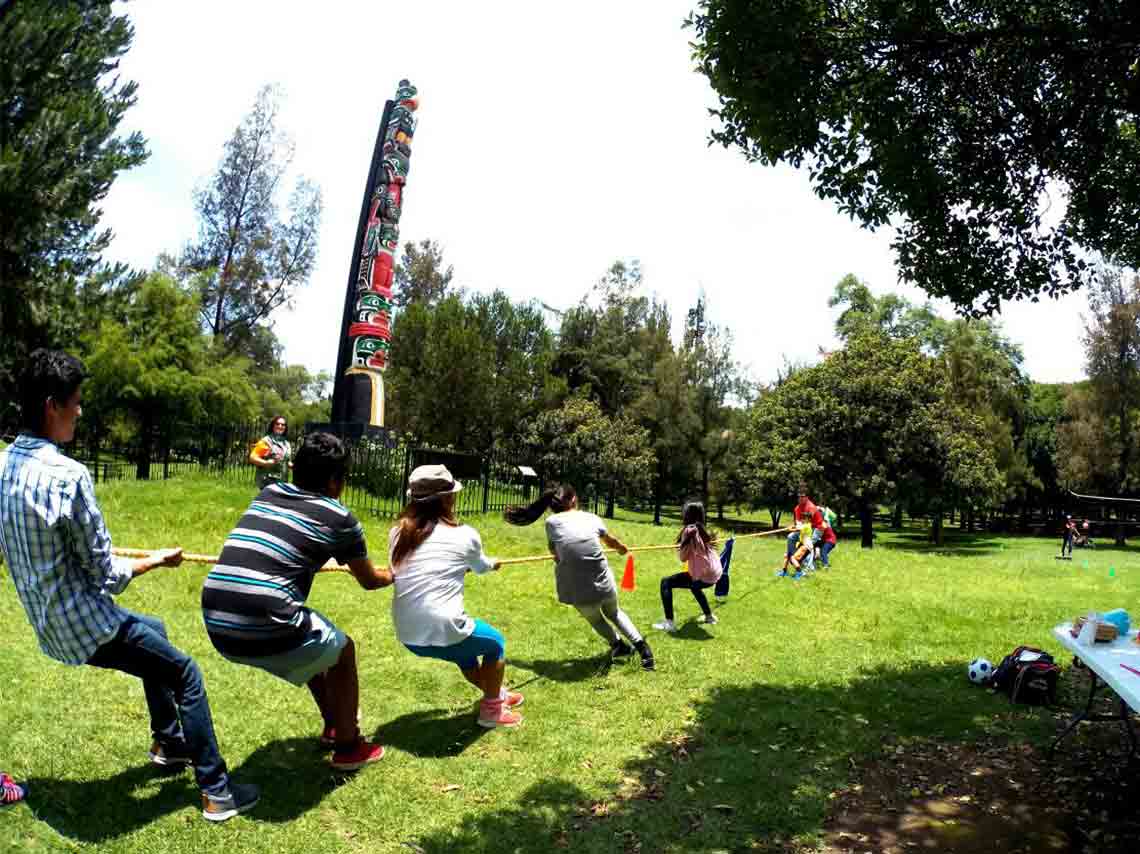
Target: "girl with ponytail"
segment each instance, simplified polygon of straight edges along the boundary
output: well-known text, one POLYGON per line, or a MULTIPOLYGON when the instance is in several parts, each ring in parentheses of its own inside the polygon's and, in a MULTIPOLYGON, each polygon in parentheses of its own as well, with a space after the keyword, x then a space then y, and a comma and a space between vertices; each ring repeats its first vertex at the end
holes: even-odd
POLYGON ((682 513, 682 528, 677 537, 679 560, 686 565, 686 570, 661 580, 660 591, 665 617, 663 621, 654 624, 654 628, 671 633, 675 631, 673 603, 673 589, 690 589, 702 612, 701 623, 714 624, 719 621, 712 613, 704 590, 715 585, 723 573, 719 557, 715 549, 716 539, 706 528, 706 515, 703 503, 692 500, 684 505, 682 513))
POLYGON ((619 607, 615 580, 602 548, 602 543, 625 554, 627 547, 609 533, 604 522, 596 515, 579 509, 577 495, 572 485, 564 484, 541 494, 531 505, 511 507, 504 514, 507 521, 515 525, 530 525, 550 510, 545 526, 549 548, 555 559, 556 591, 560 602, 574 606, 595 631, 608 643, 613 658, 628 656, 636 649, 640 655, 643 669, 654 670, 653 655, 647 643, 629 618, 619 607))

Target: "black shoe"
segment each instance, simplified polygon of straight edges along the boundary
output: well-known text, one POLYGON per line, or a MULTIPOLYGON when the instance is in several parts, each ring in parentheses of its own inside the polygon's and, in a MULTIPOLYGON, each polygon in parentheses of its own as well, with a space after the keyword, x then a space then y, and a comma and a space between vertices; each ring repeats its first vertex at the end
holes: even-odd
POLYGON ((179 769, 193 765, 193 759, 190 755, 189 748, 185 743, 171 746, 155 741, 148 754, 149 759, 152 764, 165 768, 175 768, 179 769))
POLYGON ((611 644, 610 651, 611 658, 615 659, 628 657, 634 652, 633 648, 628 645, 625 640, 620 638, 611 644))
POLYGON ((643 669, 651 671, 655 669, 655 663, 653 654, 647 642, 644 639, 635 644, 635 646, 641 658, 641 665, 643 669))

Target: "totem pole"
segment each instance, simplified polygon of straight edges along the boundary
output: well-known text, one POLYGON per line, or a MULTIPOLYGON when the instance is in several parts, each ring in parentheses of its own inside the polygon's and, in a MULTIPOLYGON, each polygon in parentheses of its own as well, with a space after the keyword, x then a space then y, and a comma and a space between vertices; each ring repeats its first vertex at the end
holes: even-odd
POLYGON ((333 421, 345 426, 384 427, 384 394, 383 373, 387 367, 391 340, 391 299, 403 190, 408 174, 412 140, 416 126, 417 90, 406 80, 401 80, 394 101, 386 102, 374 150, 358 227, 345 303, 332 406, 333 421))

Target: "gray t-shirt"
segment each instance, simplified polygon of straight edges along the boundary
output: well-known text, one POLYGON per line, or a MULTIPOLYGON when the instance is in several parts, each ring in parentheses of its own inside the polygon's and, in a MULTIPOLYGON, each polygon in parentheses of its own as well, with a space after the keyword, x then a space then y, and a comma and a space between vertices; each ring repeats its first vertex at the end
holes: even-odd
POLYGON ((616 594, 615 580, 603 552, 599 536, 606 533, 605 523, 594 514, 577 509, 548 516, 545 525, 548 542, 556 556, 555 574, 557 595, 560 603, 572 605, 594 604, 616 594))

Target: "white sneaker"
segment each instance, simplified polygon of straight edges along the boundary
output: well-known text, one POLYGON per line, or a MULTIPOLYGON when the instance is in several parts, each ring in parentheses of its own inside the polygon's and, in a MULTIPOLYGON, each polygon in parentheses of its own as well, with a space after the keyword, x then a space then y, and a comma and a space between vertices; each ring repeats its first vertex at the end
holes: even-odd
POLYGON ((666 632, 671 633, 676 631, 676 627, 674 621, 667 619, 653 624, 653 628, 666 632))
POLYGON ((706 616, 702 615, 699 619, 699 622, 706 624, 717 624, 719 621, 715 614, 710 614, 706 616))

